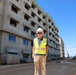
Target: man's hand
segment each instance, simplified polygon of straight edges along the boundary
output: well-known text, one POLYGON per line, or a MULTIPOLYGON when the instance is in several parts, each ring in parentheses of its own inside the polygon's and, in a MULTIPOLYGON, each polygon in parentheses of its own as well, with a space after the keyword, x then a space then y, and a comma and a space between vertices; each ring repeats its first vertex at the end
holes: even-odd
POLYGON ((48 54, 46 54, 46 60, 48 60, 48 54))
POLYGON ((32 54, 32 58, 34 58, 34 54, 32 54))
POLYGON ((35 47, 33 45, 32 52, 32 58, 34 58, 34 53, 35 47))

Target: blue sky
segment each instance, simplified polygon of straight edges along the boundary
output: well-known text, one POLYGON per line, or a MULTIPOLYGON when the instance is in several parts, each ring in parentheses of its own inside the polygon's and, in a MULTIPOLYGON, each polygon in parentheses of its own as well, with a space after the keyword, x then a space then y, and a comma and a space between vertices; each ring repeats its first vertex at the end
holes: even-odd
MULTIPOLYGON (((65 47, 68 51, 70 55, 70 56, 74 56, 76 53, 76 0, 36 0, 36 2, 40 5, 43 10, 51 15, 55 23, 59 29, 59 35, 63 38, 65 46, 65 47)), ((65 56, 67 56, 66 50, 65 52, 65 56)))

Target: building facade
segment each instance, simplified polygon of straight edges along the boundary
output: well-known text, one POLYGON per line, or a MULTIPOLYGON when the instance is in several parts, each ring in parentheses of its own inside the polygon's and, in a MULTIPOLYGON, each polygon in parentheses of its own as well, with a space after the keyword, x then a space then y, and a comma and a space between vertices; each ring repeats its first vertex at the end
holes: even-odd
POLYGON ((65 57, 64 47, 64 43, 62 38, 60 37, 59 37, 60 49, 60 57, 63 58, 65 57))
POLYGON ((38 27, 39 27, 43 28, 44 32, 44 38, 45 36, 48 40, 49 48, 49 56, 48 54, 49 60, 54 59, 55 59, 60 56, 60 52, 59 45, 60 47, 59 41, 59 37, 58 33, 59 31, 52 18, 45 13, 44 12, 38 5, 34 0, 0 0, 0 49, 1 61, 2 63, 5 62, 9 64, 16 63, 20 63, 20 59, 26 59, 27 62, 31 62, 32 61, 31 52, 32 52, 33 40, 36 36, 36 31, 38 27))

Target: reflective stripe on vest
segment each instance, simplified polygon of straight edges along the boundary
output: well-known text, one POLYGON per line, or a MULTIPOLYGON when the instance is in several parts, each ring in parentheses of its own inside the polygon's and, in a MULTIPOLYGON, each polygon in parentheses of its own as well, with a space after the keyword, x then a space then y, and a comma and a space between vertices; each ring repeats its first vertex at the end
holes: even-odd
POLYGON ((38 43, 38 38, 35 38, 34 40, 34 44, 35 50, 34 54, 46 54, 46 47, 47 39, 45 38, 44 37, 40 45, 38 43))

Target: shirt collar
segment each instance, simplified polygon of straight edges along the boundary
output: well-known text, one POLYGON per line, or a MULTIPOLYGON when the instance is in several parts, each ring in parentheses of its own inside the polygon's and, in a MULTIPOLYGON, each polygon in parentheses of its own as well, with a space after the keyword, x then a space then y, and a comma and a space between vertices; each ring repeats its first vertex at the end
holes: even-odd
POLYGON ((38 39, 43 40, 43 36, 41 39, 39 37, 38 39))

